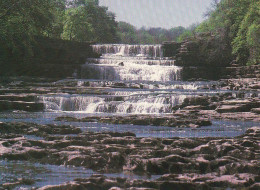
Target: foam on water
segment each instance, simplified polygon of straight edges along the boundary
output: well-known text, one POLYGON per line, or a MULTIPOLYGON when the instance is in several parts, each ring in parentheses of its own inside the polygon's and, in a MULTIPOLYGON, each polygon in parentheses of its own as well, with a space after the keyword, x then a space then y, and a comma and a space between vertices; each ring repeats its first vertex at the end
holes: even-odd
POLYGON ((79 95, 75 96, 71 95, 63 96, 39 96, 39 99, 44 102, 45 108, 48 111, 79 111, 87 113, 129 113, 134 114, 132 113, 140 114, 138 113, 146 114, 167 113, 171 113, 172 107, 183 102, 187 95, 173 95, 165 94, 161 95, 147 94, 136 94, 138 95, 122 96, 100 96, 102 97, 94 96, 81 96, 79 95))
POLYGON ((162 50, 161 45, 135 45, 113 44, 105 44, 103 45, 93 45, 93 50, 98 53, 102 54, 102 57, 99 59, 94 59, 92 58, 87 60, 86 64, 82 67, 80 75, 81 78, 91 79, 110 80, 133 81, 158 81, 163 82, 172 81, 176 81, 181 79, 181 67, 174 66, 174 60, 163 58, 163 54, 162 50))
POLYGON ((160 45, 137 45, 119 44, 101 44, 99 45, 94 45, 92 46, 94 51, 101 54, 113 54, 119 56, 128 56, 147 57, 163 57, 162 48, 162 46, 160 45))
POLYGON ((174 66, 174 60, 163 58, 163 54, 161 45, 135 45, 113 44, 105 44, 103 45, 93 45, 93 50, 98 53, 102 54, 101 58, 97 59, 88 59, 86 64, 82 66, 80 75, 82 79, 95 80, 100 80, 95 82, 87 82, 77 81, 77 87, 84 87, 85 84, 89 87, 98 87, 104 90, 104 87, 110 87, 103 96, 98 96, 94 94, 76 95, 66 95, 44 96, 40 96, 39 100, 44 102, 45 107, 47 111, 63 111, 91 113, 114 113, 137 114, 148 114, 171 113, 172 107, 183 102, 187 95, 177 94, 161 91, 167 89, 196 89, 196 86, 189 84, 172 84, 172 82, 181 80, 181 67, 174 66), (139 87, 138 91, 134 90, 139 87), (170 84, 164 84, 168 82, 170 84), (118 90, 120 87, 120 93, 118 90), (153 90, 159 90, 159 92, 153 90))

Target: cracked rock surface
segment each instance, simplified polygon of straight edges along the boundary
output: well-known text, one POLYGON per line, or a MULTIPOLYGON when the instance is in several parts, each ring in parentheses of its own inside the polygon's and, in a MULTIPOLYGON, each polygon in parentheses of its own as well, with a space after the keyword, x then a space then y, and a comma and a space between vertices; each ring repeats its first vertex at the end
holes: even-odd
MULTIPOLYGON (((253 127, 248 129, 244 135, 234 138, 137 138, 132 132, 121 133, 105 132, 99 133, 83 132, 78 128, 70 126, 44 125, 25 123, 0 123, 0 159, 13 160, 21 160, 45 164, 80 166, 85 168, 104 173, 126 172, 141 175, 162 175, 159 179, 153 181, 121 178, 106 177, 102 175, 94 175, 87 179, 76 179, 70 182, 56 186, 46 186, 41 189, 131 189, 135 188, 150 189, 171 189, 175 188, 184 189, 213 188, 246 188, 257 189, 259 185, 260 159, 260 127, 253 127)), ((7 188, 9 184, 0 184, 7 188)))

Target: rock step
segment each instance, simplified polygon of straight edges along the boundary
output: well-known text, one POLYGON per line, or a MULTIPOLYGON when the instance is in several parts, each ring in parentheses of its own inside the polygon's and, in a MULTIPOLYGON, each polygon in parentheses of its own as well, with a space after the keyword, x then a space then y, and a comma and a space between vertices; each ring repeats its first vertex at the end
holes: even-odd
POLYGON ((22 93, 26 94, 27 93, 33 93, 44 94, 53 92, 50 90, 52 89, 26 89, 22 88, 24 89, 20 88, 22 89, 0 89, 0 95, 3 95, 17 93, 22 94, 22 93))
POLYGON ((252 110, 253 108, 257 108, 260 107, 260 103, 259 99, 254 99, 256 100, 233 100, 225 101, 221 102, 222 105, 217 108, 216 111, 220 113, 237 112, 248 112, 252 110))
POLYGON ((254 113, 260 114, 260 108, 253 108, 251 111, 254 113))
POLYGON ((10 95, 0 95, 0 100, 16 101, 21 101, 30 102, 34 102, 36 98, 36 94, 35 96, 31 95, 21 95, 14 94, 10 95))
POLYGON ((15 110, 26 111, 30 112, 43 111, 44 109, 44 104, 40 102, 32 102, 16 101, 0 100, 0 111, 8 111, 15 110))

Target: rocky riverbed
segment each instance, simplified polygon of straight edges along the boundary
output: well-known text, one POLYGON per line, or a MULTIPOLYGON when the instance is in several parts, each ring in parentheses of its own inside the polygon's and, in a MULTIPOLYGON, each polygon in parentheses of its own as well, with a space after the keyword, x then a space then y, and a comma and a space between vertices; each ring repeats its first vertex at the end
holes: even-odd
POLYGON ((81 67, 83 79, 66 78, 60 80, 56 79, 17 77, 0 78, 0 174, 0 189, 114 189, 259 189, 259 171, 260 99, 260 83, 258 78, 226 79, 215 81, 181 81, 182 68, 174 66, 174 60, 160 58, 160 46, 134 46, 114 45, 104 46, 100 45, 95 48, 107 51, 102 58, 88 60, 89 63, 81 67))
MULTIPOLYGON (((247 130, 244 135, 234 138, 138 138, 132 133, 119 133, 107 132, 99 133, 83 132, 78 128, 70 126, 48 125, 41 125, 25 123, 0 123, 0 134, 1 147, 0 160, 20 160, 43 164, 79 166, 99 172, 101 174, 96 174, 87 179, 76 179, 68 183, 59 185, 42 187, 42 189, 76 189, 80 188, 93 189, 128 189, 132 188, 157 189, 170 189, 177 188, 184 189, 213 188, 246 188, 255 189, 259 188, 259 180, 260 162, 259 151, 260 131, 259 127, 253 127, 247 130), (137 179, 105 177, 104 173, 118 173, 122 172, 148 176, 153 175, 161 175, 157 180, 143 180, 137 179)), ((12 183, 8 182, 1 184, 2 188, 11 188, 21 185, 29 185, 33 187, 36 179, 31 178, 29 179, 24 178, 12 183)))

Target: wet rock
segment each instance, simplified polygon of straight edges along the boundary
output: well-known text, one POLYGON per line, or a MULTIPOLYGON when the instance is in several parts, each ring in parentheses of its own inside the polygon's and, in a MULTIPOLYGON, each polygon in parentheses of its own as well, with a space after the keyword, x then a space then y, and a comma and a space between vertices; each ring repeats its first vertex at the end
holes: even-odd
POLYGON ((146 119, 136 119, 132 121, 132 124, 137 125, 150 125, 150 121, 146 119))
POLYGON ((57 134, 61 135, 72 134, 78 134, 82 132, 80 128, 78 128, 66 125, 47 125, 39 127, 37 132, 34 132, 40 136, 44 135, 45 134, 57 134))
POLYGON ((252 111, 251 112, 255 113, 260 114, 260 108, 254 108, 250 110, 252 111))
POLYGON ((225 101, 221 102, 222 105, 215 110, 220 113, 235 112, 247 112, 251 110, 252 108, 256 108, 260 106, 260 101, 257 99, 249 99, 243 100, 235 99, 237 100, 233 100, 225 101))
POLYGON ((124 66, 124 64, 125 63, 121 62, 117 65, 122 66, 124 66))
POLYGON ((124 165, 126 161, 125 162, 125 157, 119 153, 117 152, 112 152, 113 153, 109 154, 109 157, 108 164, 107 164, 109 168, 113 169, 117 171, 118 171, 122 170, 122 166, 124 165))
POLYGON ((190 111, 191 115, 187 115, 187 113, 185 112, 175 113, 174 116, 165 116, 167 117, 157 116, 141 115, 135 115, 120 117, 122 116, 104 117, 88 117, 80 119, 71 118, 63 117, 56 118, 56 120, 71 121, 83 122, 87 122, 98 121, 102 123, 121 124, 145 125, 160 126, 178 127, 182 126, 187 127, 195 127, 206 126, 211 125, 211 122, 207 119, 203 118, 199 118, 195 115, 194 116, 192 115, 197 113, 197 112, 190 111))
MULTIPOLYGON (((13 189, 18 186, 23 185, 27 185, 29 186, 35 184, 35 181, 32 179, 23 178, 19 178, 18 180, 17 178, 17 182, 11 183, 6 183, 2 184, 2 187, 5 189, 13 189)), ((0 187, 1 189, 1 185, 0 187)))
POLYGON ((59 117, 55 118, 55 121, 63 121, 72 122, 76 122, 79 120, 77 118, 68 116, 63 116, 65 117, 59 117))
POLYGON ((17 134, 23 134, 25 132, 29 131, 30 127, 31 127, 35 126, 33 124, 17 123, 0 123, 0 132, 3 134, 7 134, 5 133, 10 134, 10 133, 17 134))
POLYGON ((210 126, 212 124, 210 120, 202 119, 201 119, 197 121, 196 122, 195 124, 199 126, 210 126))
POLYGON ((249 190, 256 190, 260 189, 260 183, 258 183, 260 182, 256 183, 250 186, 249 190))
POLYGON ((195 97, 185 98, 183 104, 182 104, 184 107, 190 105, 198 105, 205 106, 209 105, 210 101, 209 103, 209 98, 204 96, 197 96, 199 97, 195 97))
POLYGON ((148 162, 146 166, 146 171, 152 174, 156 174, 159 175, 161 174, 168 173, 168 168, 166 167, 167 168, 163 167, 163 166, 161 162, 149 161, 148 162))
POLYGON ((246 111, 246 106, 244 105, 225 105, 218 107, 216 110, 217 112, 222 113, 237 112, 242 112, 246 111))
POLYGON ((44 109, 44 105, 43 103, 31 102, 16 101, 0 100, 0 111, 4 111, 17 110, 29 111, 30 112, 43 111, 44 109))
MULTIPOLYGON (((38 125, 19 123, 1 123, 2 129, 0 136, 0 159, 15 160, 24 160, 41 163, 50 164, 78 166, 102 172, 126 172, 149 176, 155 174, 164 176, 157 180, 139 180, 107 177, 95 175, 88 179, 77 179, 72 182, 63 185, 44 187, 46 189, 71 189, 86 188, 86 183, 90 188, 105 189, 109 189, 113 187, 117 187, 122 189, 145 188, 159 189, 166 187, 172 187, 185 188, 190 187, 199 188, 203 187, 208 188, 226 188, 253 187, 260 171, 258 150, 259 146, 260 131, 259 127, 253 127, 247 130, 245 134, 238 137, 230 138, 170 138, 166 139, 154 138, 138 138, 130 133, 115 133, 109 132, 95 133, 82 131, 75 136, 65 135, 57 135, 56 133, 60 126, 52 125, 38 125), (41 130, 42 139, 31 139, 25 138, 26 134, 41 130), (228 178, 225 179, 220 177, 224 175, 228 178)), ((67 126, 68 129, 74 129, 70 126, 67 126)))
POLYGON ((245 133, 246 133, 246 136, 251 137, 255 137, 256 138, 260 137, 260 128, 258 127, 252 127, 248 129, 247 129, 245 133))
POLYGON ((257 148, 257 144, 256 144, 252 141, 246 140, 242 142, 241 145, 241 146, 246 147, 253 147, 257 148))
POLYGON ((108 134, 112 137, 125 137, 130 136, 134 137, 137 136, 133 133, 129 132, 118 133, 120 132, 109 133, 108 131, 108 134))

